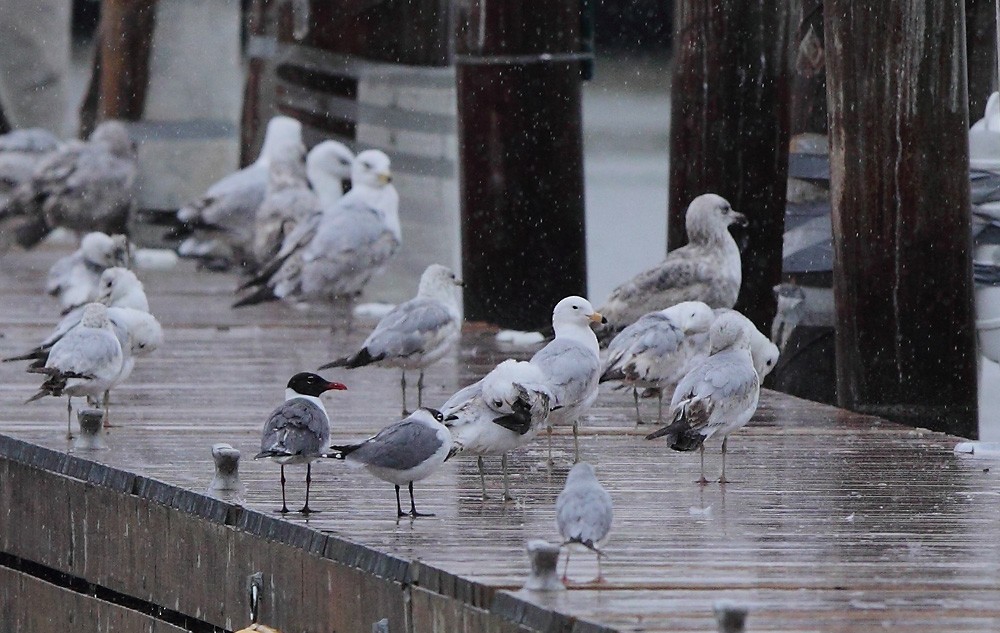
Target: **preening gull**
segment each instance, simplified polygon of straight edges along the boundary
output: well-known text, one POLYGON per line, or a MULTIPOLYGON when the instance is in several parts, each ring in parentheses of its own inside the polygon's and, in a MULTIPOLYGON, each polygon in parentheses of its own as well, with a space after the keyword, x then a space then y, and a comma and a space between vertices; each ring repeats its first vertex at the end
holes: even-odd
POLYGON ((411 505, 409 516, 415 517, 435 515, 420 513, 416 510, 413 491, 413 482, 421 480, 433 474, 448 457, 452 448, 452 438, 447 428, 442 424, 443 416, 439 411, 423 407, 404 419, 386 427, 373 437, 358 443, 331 446, 331 457, 344 460, 352 465, 366 468, 374 476, 395 485, 398 517, 405 516, 400 500, 400 486, 406 484, 409 490, 411 505))
POLYGON ((539 368, 545 376, 544 384, 553 396, 552 409, 548 417, 549 445, 549 459, 551 464, 551 428, 557 424, 573 424, 575 461, 579 461, 578 423, 581 415, 589 409, 597 397, 601 367, 600 352, 596 336, 590 326, 594 323, 604 323, 605 319, 585 298, 570 295, 557 303, 553 311, 552 321, 555 338, 531 357, 530 362, 539 368))
POLYGON ((546 424, 553 396, 545 384, 546 376, 539 367, 529 362, 508 359, 500 363, 483 378, 453 395, 441 409, 453 439, 452 453, 476 455, 483 497, 487 499, 483 456, 500 454, 503 476, 503 500, 511 500, 508 475, 507 456, 510 451, 528 444, 546 424))
POLYGON ((282 506, 279 512, 289 513, 286 502, 284 469, 286 464, 307 464, 305 502, 300 511, 304 515, 313 512, 308 505, 311 480, 311 462, 323 456, 330 434, 329 417, 320 398, 321 394, 331 390, 347 390, 346 386, 338 382, 330 382, 315 373, 302 372, 291 377, 287 384, 284 402, 271 413, 263 428, 260 451, 254 459, 266 458, 278 463, 281 469, 282 506))
POLYGON ((122 235, 111 236, 98 231, 86 234, 82 239, 79 248, 73 253, 57 260, 49 270, 46 285, 46 292, 59 300, 61 307, 66 311, 95 300, 101 274, 110 267, 123 267, 127 265, 129 257, 129 248, 126 237, 122 235))
POLYGON ((27 248, 34 246, 55 227, 64 227, 80 233, 97 230, 110 234, 127 232, 128 217, 135 203, 135 182, 137 175, 136 149, 124 124, 118 121, 105 121, 98 125, 87 142, 67 144, 40 162, 30 179, 20 185, 0 211, 0 219, 17 216, 26 218, 29 223, 18 229, 17 242, 27 248))
POLYGON ((44 367, 30 368, 29 372, 45 374, 46 378, 39 391, 26 401, 31 402, 47 395, 58 397, 64 395, 68 396, 67 411, 68 436, 72 436, 71 431, 72 397, 84 396, 96 403, 100 395, 110 388, 122 370, 123 352, 120 343, 113 330, 105 304, 92 303, 85 306, 79 327, 74 328, 52 346, 44 367))
POLYGON ((794 283, 782 283, 773 288, 777 301, 777 309, 771 331, 771 340, 780 350, 784 350, 792 333, 796 328, 805 319, 807 311, 806 298, 803 289, 794 283))
POLYGON ((601 332, 602 340, 607 340, 645 314, 687 301, 701 301, 713 308, 731 308, 736 302, 741 283, 741 263, 739 250, 728 230, 729 224, 747 224, 745 216, 733 210, 725 199, 715 194, 704 194, 694 199, 689 206, 686 215, 686 229, 690 243, 669 253, 660 264, 639 274, 616 288, 600 310, 608 320, 609 326, 601 332))
POLYGON ((335 367, 355 368, 370 365, 376 365, 401 368, 402 411, 404 416, 408 414, 406 403, 406 370, 419 369, 417 406, 421 408, 424 369, 444 357, 458 340, 461 330, 461 313, 455 288, 463 284, 450 269, 438 264, 432 264, 423 272, 416 297, 399 305, 382 318, 357 352, 324 365, 320 369, 335 367))
MULTIPOLYGON (((580 545, 592 551, 597 555, 598 571, 596 582, 602 582, 601 561, 603 554, 598 547, 607 537, 610 531, 613 515, 613 509, 611 497, 597 479, 592 466, 584 461, 574 465, 568 475, 564 488, 556 499, 556 519, 560 534, 565 539, 563 545, 580 545)), ((567 548, 566 565, 564 569, 563 582, 567 581, 570 553, 567 548)))
POLYGON ((662 424, 662 400, 664 391, 671 396, 675 386, 683 377, 691 359, 699 350, 699 334, 706 334, 715 318, 711 308, 703 302, 690 301, 680 303, 660 311, 648 313, 621 331, 609 344, 600 381, 618 380, 632 387, 637 423, 642 425, 637 388, 656 388, 658 400, 658 421, 662 424))
POLYGON ((319 143, 309 151, 306 161, 306 169, 309 182, 319 199, 323 208, 330 206, 342 197, 350 188, 352 167, 355 157, 352 151, 342 143, 330 139, 319 143))
POLYGON ((671 404, 671 423, 647 436, 647 440, 665 436, 672 450, 683 451, 701 449, 701 483, 707 483, 704 474, 704 441, 716 434, 723 435, 721 483, 726 483, 725 463, 728 435, 746 424, 756 411, 760 388, 760 379, 754 365, 750 350, 750 333, 745 318, 735 313, 727 313, 719 316, 713 324, 710 333, 711 349, 709 357, 695 368, 682 379, 674 393, 671 404))
POLYGON ((297 148, 290 146, 280 151, 269 163, 268 181, 265 198, 256 210, 253 228, 252 253, 253 259, 256 264, 267 262, 278 252, 285 237, 301 221, 320 211, 320 200, 311 188, 307 178, 305 165, 297 148))
MULTIPOLYGON (((742 322, 744 329, 748 332, 750 340, 750 350, 754 367, 762 383, 775 367, 780 354, 779 348, 744 315, 736 310, 720 308, 713 311, 716 319, 725 314, 732 314, 742 322)), ((704 355, 707 356, 710 350, 710 345, 706 343, 704 355)))
POLYGON ((202 195, 177 211, 177 220, 182 224, 181 229, 172 233, 173 237, 188 237, 177 249, 181 256, 217 258, 231 262, 243 258, 249 249, 255 215, 266 194, 270 161, 273 156, 289 147, 302 152, 301 123, 289 117, 276 115, 268 123, 263 144, 258 158, 254 163, 219 180, 202 195))
POLYGON ((387 155, 378 150, 366 150, 356 157, 352 170, 352 189, 332 206, 300 223, 286 238, 277 255, 260 269, 256 276, 241 286, 240 290, 253 289, 252 293, 234 303, 236 307, 277 300, 292 302, 328 302, 344 308, 349 319, 353 303, 371 277, 382 270, 401 245, 401 230, 398 216, 399 196, 391 181, 390 161, 387 155))
POLYGON ((149 355, 156 351, 163 343, 163 334, 162 327, 156 318, 150 313, 132 308, 110 307, 106 312, 123 351, 123 360, 121 370, 108 389, 104 391, 103 404, 105 419, 105 426, 109 426, 110 412, 109 403, 110 389, 121 384, 130 377, 138 359, 149 355))

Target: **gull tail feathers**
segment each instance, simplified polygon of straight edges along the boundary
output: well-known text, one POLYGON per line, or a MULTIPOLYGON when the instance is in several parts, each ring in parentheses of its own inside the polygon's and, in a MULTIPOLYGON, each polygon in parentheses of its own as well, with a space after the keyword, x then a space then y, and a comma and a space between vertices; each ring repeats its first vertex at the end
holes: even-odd
POLYGON ((265 286, 258 289, 253 293, 239 300, 232 305, 233 309, 251 305, 278 300, 278 298, 274 292, 274 289, 268 286, 265 286))
POLYGON ((325 457, 340 460, 345 460, 348 456, 362 446, 363 442, 362 443, 343 445, 331 445, 329 450, 333 453, 328 453, 325 457))
POLYGON ((3 363, 27 360, 36 360, 46 354, 44 350, 37 348, 23 354, 4 358, 0 362, 5 362, 3 363))
POLYGON ((568 545, 575 544, 581 545, 594 552, 599 558, 610 558, 607 554, 595 546, 592 541, 584 541, 577 539, 568 539, 561 544, 561 548, 568 545))
POLYGON ((319 367, 320 370, 337 367, 355 368, 365 366, 383 359, 384 355, 373 356, 369 351, 367 347, 364 347, 353 355, 343 357, 332 361, 319 367))

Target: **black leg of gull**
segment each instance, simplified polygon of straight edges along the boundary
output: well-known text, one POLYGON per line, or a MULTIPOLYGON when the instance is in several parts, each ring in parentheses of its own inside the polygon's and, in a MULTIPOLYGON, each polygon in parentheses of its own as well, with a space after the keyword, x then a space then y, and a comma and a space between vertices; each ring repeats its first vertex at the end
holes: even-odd
POLYGON ((501 462, 503 478, 503 492, 502 501, 515 501, 514 497, 510 493, 509 487, 508 464, 508 453, 504 452, 501 457, 501 462))
POLYGON ((105 390, 103 397, 103 407, 104 412, 103 419, 103 424, 105 428, 109 428, 113 426, 110 421, 110 408, 109 410, 110 401, 109 390, 105 390))
POLYGON ((551 424, 547 425, 548 447, 548 459, 547 463, 550 468, 554 465, 554 461, 552 455, 552 442, 553 428, 551 424))
POLYGON ((410 516, 415 518, 418 517, 431 517, 436 516, 432 513, 420 513, 416 511, 413 490, 413 482, 411 481, 408 486, 410 495, 411 507, 410 516))
POLYGON ((68 397, 67 402, 67 439, 73 439, 74 437, 72 431, 72 397, 68 397))
POLYGON ((724 484, 728 482, 725 475, 726 456, 727 452, 727 447, 728 435, 723 440, 721 451, 722 455, 722 472, 719 481, 720 484, 724 484))
POLYGON ((484 500, 488 499, 486 488, 485 475, 484 460, 482 456, 477 456, 477 462, 478 470, 480 478, 481 486, 482 499, 484 500))
POLYGON ((663 400, 663 396, 662 389, 659 389, 657 394, 658 400, 658 423, 663 425, 663 421, 662 414, 663 410, 662 406, 663 400))
POLYGON ((410 413, 407 409, 406 402, 406 379, 405 370, 401 370, 401 379, 402 405, 402 415, 406 417, 410 413))
POLYGON ((422 369, 419 371, 418 384, 417 382, 418 392, 418 409, 422 407, 422 391, 424 383, 424 372, 422 369))
POLYGON ((573 424, 574 447, 575 451, 574 464, 579 463, 580 459, 579 438, 579 434, 578 427, 579 423, 576 419, 573 424))
POLYGON ((284 464, 280 464, 280 479, 282 495, 282 508, 276 511, 280 513, 285 514, 289 512, 286 502, 285 489, 286 480, 284 470, 284 464))
POLYGON ((311 480, 311 463, 307 463, 306 484, 306 493, 304 506, 301 508, 300 513, 306 515, 313 513, 317 513, 319 511, 311 510, 308 505, 309 499, 310 488, 311 480))
POLYGON ((407 514, 402 511, 400 500, 400 486, 395 484, 395 489, 397 504, 397 517, 401 518, 407 514))
POLYGON ((564 570, 562 577, 562 582, 567 583, 568 581, 568 569, 570 558, 571 553, 571 549, 567 548, 567 553, 565 565, 564 570))
POLYGON ((641 425, 645 423, 644 422, 641 417, 640 409, 639 404, 639 397, 637 389, 633 386, 632 391, 634 400, 634 404, 636 413, 636 421, 637 425, 641 425))
POLYGON ((704 444, 702 444, 699 449, 700 450, 701 470, 701 474, 700 478, 697 483, 702 485, 706 485, 709 481, 705 478, 704 471, 704 444))

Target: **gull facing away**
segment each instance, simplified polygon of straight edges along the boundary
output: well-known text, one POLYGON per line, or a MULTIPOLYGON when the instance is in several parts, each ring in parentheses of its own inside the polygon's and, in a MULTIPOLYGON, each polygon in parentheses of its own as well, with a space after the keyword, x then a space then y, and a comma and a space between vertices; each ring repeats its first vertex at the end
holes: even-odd
POLYGON ((747 218, 733 209, 727 200, 715 194, 703 194, 692 201, 686 212, 686 227, 689 243, 669 253, 660 264, 637 275, 614 289, 600 311, 608 320, 609 326, 601 331, 602 340, 607 340, 645 314, 686 301, 701 301, 713 308, 730 308, 735 304, 741 285, 741 260, 738 246, 727 228, 732 224, 747 225, 747 218))
POLYGON ((709 357, 684 377, 675 391, 671 403, 671 423, 645 437, 651 440, 665 435, 671 448, 678 451, 690 451, 698 448, 701 452, 701 476, 698 483, 707 483, 704 473, 704 441, 716 434, 722 435, 722 472, 719 482, 726 483, 725 469, 728 434, 746 425, 756 410, 759 401, 760 379, 754 365, 750 349, 749 321, 737 313, 727 313, 719 316, 714 322, 710 332, 711 349, 709 357))
POLYGON ((500 454, 503 477, 503 501, 514 500, 510 493, 507 460, 508 453, 530 442, 546 424, 553 396, 544 383, 545 375, 539 367, 529 362, 507 359, 499 364, 483 378, 453 395, 443 406, 441 410, 453 439, 452 454, 476 455, 483 499, 487 498, 483 456, 500 454))
POLYGON ((170 234, 171 237, 186 237, 178 248, 178 255, 199 258, 219 258, 230 263, 243 257, 248 251, 256 212, 266 196, 269 166, 272 158, 280 152, 287 152, 289 147, 294 151, 302 151, 301 124, 293 118, 275 115, 268 123, 260 154, 254 163, 224 177, 209 187, 205 193, 178 210, 176 217, 181 226, 170 234))
POLYGON ((85 306, 79 327, 74 328, 52 346, 44 367, 29 368, 28 372, 45 374, 46 378, 39 391, 25 402, 31 402, 47 395, 59 397, 65 394, 68 398, 67 409, 68 438, 71 436, 72 397, 86 396, 88 400, 96 403, 99 396, 111 387, 122 370, 123 354, 121 345, 108 318, 107 306, 97 303, 92 303, 85 306))
POLYGON ((46 285, 46 292, 58 299, 63 310, 67 311, 96 300, 98 287, 101 275, 107 268, 127 266, 129 249, 126 237, 122 235, 110 236, 102 232, 96 231, 86 234, 82 239, 79 248, 73 253, 57 260, 49 270, 46 285))
POLYGON ((658 422, 662 423, 662 394, 665 389, 671 396, 676 385, 684 376, 690 360, 698 351, 698 335, 707 333, 715 317, 711 308, 703 302, 683 302, 660 311, 648 313, 621 331, 609 344, 600 382, 618 380, 631 387, 635 404, 637 424, 643 424, 639 406, 637 388, 657 388, 658 406, 658 422))
POLYGON ((589 409, 597 397, 601 367, 600 352, 596 336, 590 326, 593 323, 606 323, 605 319, 585 298, 570 295, 557 303, 553 311, 552 323, 556 337, 531 357, 530 362, 541 370, 545 377, 544 384, 554 398, 551 411, 547 419, 549 440, 549 462, 552 463, 552 426, 559 424, 573 424, 575 461, 579 461, 578 421, 580 416, 589 409))
MULTIPOLYGON (((597 556, 598 570, 597 583, 604 582, 601 570, 601 559, 604 554, 598 547, 607 537, 610 531, 613 517, 613 509, 611 497, 597 479, 592 466, 585 462, 578 462, 569 472, 564 488, 556 499, 556 519, 559 531, 564 539, 563 545, 580 545, 594 552, 597 556)), ((566 583, 571 550, 567 548, 567 557, 562 579, 566 583)))
POLYGON ((353 302, 372 276, 382 271, 401 244, 401 229, 398 216, 399 196, 391 181, 390 161, 387 155, 378 150, 365 150, 356 157, 352 170, 352 189, 333 205, 299 223, 285 239, 277 255, 262 267, 256 276, 245 283, 238 290, 254 290, 235 303, 236 307, 278 300, 296 303, 328 302, 344 309, 349 320, 353 302))
POLYGON ((260 451, 254 459, 267 458, 279 464, 281 472, 282 506, 278 513, 288 513, 285 491, 286 478, 284 472, 285 464, 307 464, 305 502, 300 512, 307 515, 313 512, 308 505, 311 480, 311 462, 323 456, 330 435, 329 418, 319 395, 331 390, 347 390, 346 386, 338 382, 330 382, 315 373, 302 372, 291 377, 287 384, 284 402, 271 413, 263 428, 260 451))
POLYGON ((0 219, 17 216, 26 218, 28 223, 19 228, 16 238, 21 247, 31 248, 43 239, 53 228, 64 227, 80 233, 97 230, 110 234, 127 232, 128 217, 135 203, 135 183, 138 171, 135 147, 123 123, 116 121, 105 121, 98 125, 87 142, 76 142, 67 144, 40 162, 31 177, 17 188, 0 211, 0 219))
POLYGON ((406 404, 406 370, 420 370, 417 385, 417 408, 422 407, 422 393, 425 369, 442 358, 454 347, 461 333, 461 313, 455 288, 463 284, 449 268, 438 264, 431 264, 422 274, 416 296, 396 307, 382 318, 357 352, 323 365, 319 369, 334 367, 356 368, 371 365, 401 368, 402 415, 408 415, 406 404))
POLYGON ((395 485, 397 505, 397 517, 407 516, 400 503, 400 485, 408 485, 411 504, 409 515, 414 518, 435 515, 420 513, 416 510, 412 483, 429 477, 448 459, 452 448, 452 436, 442 423, 443 417, 439 411, 422 407, 404 419, 386 427, 373 437, 357 443, 331 446, 332 458, 344 460, 349 464, 358 467, 365 467, 374 476, 395 485))

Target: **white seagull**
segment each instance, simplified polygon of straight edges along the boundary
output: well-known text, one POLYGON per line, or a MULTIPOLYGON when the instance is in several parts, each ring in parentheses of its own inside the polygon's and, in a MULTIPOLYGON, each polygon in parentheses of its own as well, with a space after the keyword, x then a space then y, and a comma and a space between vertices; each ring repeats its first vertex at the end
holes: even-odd
POLYGON ((675 391, 671 404, 671 423, 645 437, 651 439, 666 436, 671 448, 678 451, 701 450, 701 476, 698 483, 707 483, 704 474, 704 441, 716 434, 722 435, 722 472, 719 482, 726 483, 725 468, 728 435, 743 426, 750 420, 757 408, 760 389, 760 379, 753 362, 750 349, 750 333, 744 316, 728 312, 719 316, 714 322, 710 333, 711 349, 710 356, 684 377, 675 391))
MULTIPOLYGON (((603 553, 598 547, 609 535, 613 517, 613 504, 610 496, 597 479, 592 466, 584 461, 574 465, 568 474, 564 488, 556 499, 556 520, 559 531, 564 539, 564 546, 581 545, 597 554, 598 570, 597 583, 604 582, 601 570, 601 560, 603 553)), ((566 583, 571 550, 567 548, 567 556, 562 579, 566 583)))
POLYGON ((402 420, 388 426, 369 439, 356 443, 331 446, 332 455, 327 456, 347 461, 351 465, 365 468, 374 476, 395 485, 398 517, 406 516, 400 501, 400 486, 408 485, 411 504, 409 517, 434 516, 416 511, 412 483, 429 477, 446 461, 452 448, 452 438, 447 428, 442 424, 443 416, 439 411, 423 407, 402 420))
POLYGON ((272 158, 269 166, 266 196, 255 212, 251 250, 254 262, 259 265, 268 261, 278 252, 285 237, 299 222, 320 211, 320 201, 310 186, 300 149, 289 145, 272 158))
POLYGON ((286 464, 307 464, 305 502, 300 512, 307 515, 314 511, 310 509, 308 504, 311 479, 311 462, 323 456, 330 434, 329 417, 319 396, 329 390, 347 390, 346 386, 338 382, 330 382, 315 373, 302 372, 291 377, 287 384, 284 402, 273 411, 264 425, 261 442, 261 450, 254 459, 266 458, 278 463, 281 469, 282 508, 277 512, 288 513, 285 491, 285 478, 284 469, 286 464))
POLYGON ((79 248, 73 253, 57 260, 49 270, 46 285, 46 292, 58 299, 65 312, 97 299, 98 286, 101 274, 108 268, 117 266, 122 267, 128 265, 129 249, 125 235, 110 236, 102 232, 96 231, 86 234, 82 239, 79 248))
POLYGON ((660 264, 639 274, 616 288, 600 310, 608 320, 609 326, 602 331, 602 339, 608 339, 647 313, 665 308, 684 301, 701 301, 713 308, 730 308, 735 304, 741 285, 741 261, 738 247, 727 228, 732 224, 746 225, 747 217, 735 211, 725 199, 715 194, 705 194, 693 199, 686 212, 686 227, 689 243, 669 253, 660 264))
POLYGON ((319 369, 334 367, 356 368, 371 365, 401 368, 402 415, 408 415, 406 404, 406 370, 419 370, 417 406, 421 408, 424 370, 442 358, 454 347, 461 334, 461 312, 455 288, 463 284, 449 268, 438 264, 431 264, 421 275, 417 296, 397 306, 382 318, 357 352, 323 365, 319 369))
POLYGON ((163 334, 162 327, 156 318, 150 313, 132 308, 110 307, 107 311, 109 320, 123 350, 123 360, 121 370, 103 396, 104 426, 110 426, 110 410, 109 405, 110 389, 118 386, 130 377, 138 358, 148 356, 157 350, 163 343, 163 334))
POLYGON ((0 136, 0 206, 4 203, 9 195, 21 184, 30 178, 41 161, 62 147, 60 139, 47 130, 40 128, 29 128, 15 130, 0 136))
POLYGON ((319 143, 310 150, 306 159, 306 167, 309 183, 319 199, 323 208, 330 206, 342 197, 349 190, 351 183, 351 173, 355 157, 352 151, 342 143, 330 139, 319 143))

